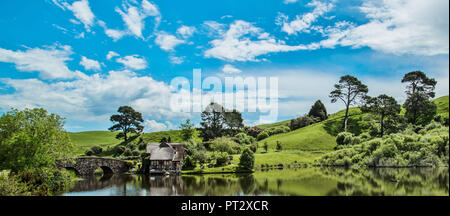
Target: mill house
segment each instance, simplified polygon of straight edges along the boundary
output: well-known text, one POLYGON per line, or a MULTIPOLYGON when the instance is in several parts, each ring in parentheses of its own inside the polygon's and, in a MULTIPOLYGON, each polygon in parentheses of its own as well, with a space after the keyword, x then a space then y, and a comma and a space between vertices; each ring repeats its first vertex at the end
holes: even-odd
POLYGON ((161 143, 148 143, 146 149, 147 153, 150 153, 150 163, 149 172, 152 174, 181 173, 182 164, 185 154, 184 145, 181 143, 169 143, 163 142, 161 143))

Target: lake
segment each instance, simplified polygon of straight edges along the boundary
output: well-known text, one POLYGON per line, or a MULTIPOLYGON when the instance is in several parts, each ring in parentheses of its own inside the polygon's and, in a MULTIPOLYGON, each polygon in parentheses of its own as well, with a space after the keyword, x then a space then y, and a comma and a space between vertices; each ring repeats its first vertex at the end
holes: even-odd
POLYGON ((310 168, 258 171, 251 174, 215 174, 193 175, 163 176, 151 176, 127 174, 104 176, 92 176, 76 183, 72 189, 60 194, 66 196, 165 196, 204 195, 208 196, 237 195, 254 195, 259 196, 270 195, 293 196, 449 196, 449 168, 392 168, 360 169, 356 170, 341 168, 334 168, 314 167, 310 168))

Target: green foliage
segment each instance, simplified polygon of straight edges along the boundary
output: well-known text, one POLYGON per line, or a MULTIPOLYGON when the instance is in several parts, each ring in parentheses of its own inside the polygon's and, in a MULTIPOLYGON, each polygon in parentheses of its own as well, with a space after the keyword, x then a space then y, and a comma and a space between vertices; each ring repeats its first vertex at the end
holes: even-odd
POLYGON ((0 172, 0 196, 20 196, 29 195, 28 189, 26 184, 22 182, 21 181, 18 177, 14 175, 10 175, 9 171, 4 170, 0 172))
POLYGON ((237 143, 233 141, 234 140, 228 137, 220 137, 211 141, 210 148, 211 150, 221 152, 226 152, 229 154, 235 154, 240 153, 240 145, 237 143))
POLYGON ((343 132, 339 133, 336 137, 336 143, 339 145, 347 145, 352 144, 352 140, 354 136, 352 133, 346 132, 343 132))
POLYGON ((393 128, 395 124, 398 119, 398 115, 401 111, 401 107, 394 98, 383 94, 376 97, 366 97, 366 103, 361 109, 366 112, 369 112, 375 115, 379 116, 380 126, 380 135, 381 137, 386 133, 384 133, 387 128, 393 128))
POLYGON ((73 146, 67 133, 63 129, 64 121, 60 116, 53 114, 48 114, 46 110, 42 109, 27 109, 20 111, 16 109, 11 110, 0 117, 0 169, 10 169, 14 172, 29 169, 48 167, 52 167, 56 164, 56 160, 66 157, 69 153, 73 146))
POLYGON ((183 141, 187 141, 193 139, 195 131, 194 124, 191 123, 190 119, 187 119, 185 123, 183 123, 180 125, 181 131, 181 136, 183 140, 183 141))
POLYGON ((281 151, 282 150, 282 146, 281 142, 277 140, 276 143, 276 149, 277 151, 281 151))
POLYGON ((195 168, 196 166, 196 164, 192 157, 188 155, 183 161, 183 164, 182 169, 185 170, 191 170, 195 168))
POLYGON ((225 135, 234 136, 240 129, 244 127, 242 115, 239 111, 235 110, 230 111, 225 109, 220 105, 216 103, 211 103, 204 110, 201 115, 202 122, 200 123, 202 127, 201 130, 201 136, 205 142, 206 141, 220 137, 225 135))
POLYGON ((264 141, 264 146, 263 147, 266 153, 267 151, 268 153, 268 145, 267 140, 265 143, 264 141))
POLYGON ((320 121, 320 118, 315 117, 306 115, 307 116, 302 116, 295 119, 292 119, 290 123, 290 128, 291 130, 295 130, 301 128, 311 125, 320 121))
POLYGON ((249 171, 253 170, 255 161, 254 153, 249 149, 247 148, 246 147, 240 157, 238 167, 240 170, 249 171))
POLYGON ((212 152, 211 156, 210 157, 211 162, 210 162, 213 166, 218 167, 224 166, 229 164, 228 163, 230 162, 230 158, 228 153, 226 152, 212 152))
POLYGON ((97 146, 93 146, 92 145, 91 150, 94 155, 97 155, 103 152, 103 149, 101 147, 97 146))
POLYGON ((252 152, 256 153, 257 149, 258 148, 257 143, 254 143, 250 145, 249 148, 252 152))
POLYGON ((329 97, 332 99, 331 102, 334 103, 340 100, 343 102, 346 108, 344 119, 344 132, 347 132, 348 120, 348 113, 350 106, 356 103, 364 98, 368 92, 368 87, 365 85, 355 77, 348 75, 340 77, 339 84, 335 84, 335 89, 330 93, 329 97))
POLYGON ((266 131, 262 131, 264 132, 259 133, 257 137, 258 142, 259 141, 265 139, 269 137, 269 135, 266 131))
POLYGON ((279 127, 274 127, 264 130, 267 132, 269 136, 271 136, 282 133, 286 133, 291 131, 289 127, 287 126, 277 126, 279 127))
POLYGON ((314 118, 318 118, 321 121, 326 120, 328 117, 326 109, 324 104, 319 100, 317 100, 311 108, 308 114, 308 116, 310 116, 314 118))
POLYGON ((448 166, 449 162, 449 128, 445 127, 438 123, 431 123, 416 133, 410 129, 406 129, 400 133, 391 134, 383 137, 365 141, 367 139, 361 135, 353 138, 359 138, 361 142, 360 144, 347 145, 340 149, 331 153, 324 155, 317 163, 321 165, 348 166, 352 165, 376 167, 380 167, 393 166, 397 167, 410 166, 416 167, 425 166, 448 166))
POLYGON ((256 140, 255 138, 244 133, 239 133, 234 136, 237 140, 239 144, 244 145, 249 145, 255 142, 256 140))
POLYGON ((257 138, 258 134, 262 132, 264 130, 260 128, 255 126, 255 127, 246 128, 246 131, 247 135, 251 136, 255 138, 257 138))
POLYGON ((19 172, 18 176, 21 182, 24 182, 27 186, 27 190, 31 192, 31 195, 36 195, 43 196, 52 195, 57 192, 66 190, 70 187, 72 182, 71 179, 75 176, 68 171, 64 169, 59 169, 49 168, 43 167, 45 168, 40 168, 29 170, 24 170, 19 172))
POLYGON ((121 131, 117 134, 116 138, 119 139, 124 138, 125 142, 128 140, 128 134, 139 134, 143 132, 144 126, 141 125, 144 121, 142 117, 142 113, 140 113, 136 111, 131 107, 127 106, 122 106, 118 108, 118 112, 121 114, 116 114, 111 116, 110 119, 114 124, 113 126, 108 129, 111 131, 121 131))

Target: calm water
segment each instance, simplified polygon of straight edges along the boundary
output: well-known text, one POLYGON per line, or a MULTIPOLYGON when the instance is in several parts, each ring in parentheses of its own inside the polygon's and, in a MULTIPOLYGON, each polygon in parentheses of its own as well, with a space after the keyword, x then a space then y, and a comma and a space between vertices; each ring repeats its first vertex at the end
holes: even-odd
POLYGON ((386 168, 363 170, 354 170, 339 168, 304 168, 299 169, 260 171, 248 175, 225 174, 195 175, 169 176, 117 175, 98 177, 93 177, 80 181, 68 192, 61 194, 67 196, 155 196, 210 195, 275 195, 298 196, 348 196, 361 195, 365 196, 396 195, 421 195, 428 196, 433 195, 449 196, 449 168, 438 168, 402 169, 386 168))

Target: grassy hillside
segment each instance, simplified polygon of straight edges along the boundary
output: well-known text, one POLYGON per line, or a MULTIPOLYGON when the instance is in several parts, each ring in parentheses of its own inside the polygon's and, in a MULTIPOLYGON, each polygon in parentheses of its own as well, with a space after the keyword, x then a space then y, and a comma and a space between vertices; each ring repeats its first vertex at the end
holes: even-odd
POLYGON ((116 145, 120 143, 120 141, 115 138, 117 132, 103 131, 85 131, 87 132, 69 133, 69 135, 75 147, 74 154, 75 155, 79 155, 83 154, 93 146, 99 146, 106 150, 107 147, 111 147, 116 145))
POLYGON ((437 105, 437 113, 445 117, 449 117, 449 96, 444 96, 439 98, 438 98, 432 101, 437 105))

